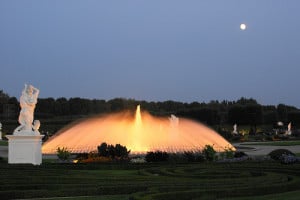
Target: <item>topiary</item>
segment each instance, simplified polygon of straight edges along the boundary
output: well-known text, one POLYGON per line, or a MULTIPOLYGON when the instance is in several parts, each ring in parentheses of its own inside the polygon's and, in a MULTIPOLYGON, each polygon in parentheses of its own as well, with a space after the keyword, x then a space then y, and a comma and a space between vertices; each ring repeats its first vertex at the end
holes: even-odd
POLYGON ((276 149, 269 153, 269 156, 273 159, 279 161, 281 160, 282 156, 287 155, 295 156, 295 154, 290 151, 286 149, 276 149))

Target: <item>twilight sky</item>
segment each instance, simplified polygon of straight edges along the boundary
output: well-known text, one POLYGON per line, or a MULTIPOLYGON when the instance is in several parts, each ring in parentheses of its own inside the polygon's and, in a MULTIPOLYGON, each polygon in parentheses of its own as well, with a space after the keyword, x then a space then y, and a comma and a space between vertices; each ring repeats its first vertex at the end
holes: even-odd
POLYGON ((75 97, 105 99, 111 99, 117 97, 133 98, 138 100, 157 101, 173 100, 185 102, 219 100, 236 100, 242 97, 253 98, 263 105, 275 105, 282 103, 300 108, 300 0, 294 0, 188 0, 114 0, 110 1, 98 0, 42 0, 0 0, 0 88, 10 95, 19 98, 24 83, 30 83, 40 89, 40 97, 75 97), (241 23, 246 23, 248 28, 243 32, 239 27, 241 23))

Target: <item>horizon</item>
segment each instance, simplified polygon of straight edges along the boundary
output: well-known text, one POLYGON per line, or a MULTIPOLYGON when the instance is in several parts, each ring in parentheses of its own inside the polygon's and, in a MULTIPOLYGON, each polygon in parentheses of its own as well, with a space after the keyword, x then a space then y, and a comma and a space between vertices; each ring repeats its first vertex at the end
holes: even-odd
MULTIPOLYGON (((103 100, 107 102, 114 99, 121 99, 139 101, 154 102, 154 103, 170 101, 177 102, 185 104, 185 103, 190 104, 195 102, 199 103, 203 103, 208 104, 215 101, 218 101, 218 103, 222 103, 223 101, 230 102, 236 102, 242 99, 251 100, 251 99, 256 101, 257 103, 258 104, 262 106, 273 106, 277 107, 278 105, 282 104, 286 106, 290 106, 300 109, 300 108, 294 105, 287 104, 283 103, 276 104, 263 104, 258 101, 254 98, 250 97, 249 98, 245 97, 241 97, 237 99, 233 100, 224 99, 220 100, 199 101, 189 101, 191 102, 184 101, 180 101, 169 99, 157 101, 141 99, 128 98, 124 97, 116 97, 108 99, 94 98, 88 98, 76 96, 72 97, 62 97, 64 96, 58 97, 40 97, 39 95, 38 99, 43 99, 52 98, 55 100, 56 100, 60 98, 65 98, 68 100, 72 99, 73 98, 78 98, 90 100, 103 100)), ((10 96, 9 94, 4 91, 2 91, 6 94, 11 98, 14 97, 19 101, 19 98, 15 96, 10 96)), ((1 88, 0 90, 1 92, 1 88)), ((38 102, 37 103, 38 105, 38 102)))

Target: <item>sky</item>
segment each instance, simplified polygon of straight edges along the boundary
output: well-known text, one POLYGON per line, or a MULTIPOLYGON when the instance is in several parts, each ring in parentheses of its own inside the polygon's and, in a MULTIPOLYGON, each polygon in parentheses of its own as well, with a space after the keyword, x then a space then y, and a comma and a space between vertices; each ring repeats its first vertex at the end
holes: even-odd
POLYGON ((0 0, 0 89, 11 96, 19 98, 25 83, 31 84, 40 89, 40 98, 76 97, 107 100, 118 97, 150 101, 162 101, 169 100, 185 102, 208 102, 212 100, 237 100, 242 97, 253 98, 263 105, 276 105, 280 103, 300 107, 300 11, 300 0, 294 0, 183 0, 80 0, 26 0, 0 0), (241 22, 248 26, 244 31, 240 29, 241 22))

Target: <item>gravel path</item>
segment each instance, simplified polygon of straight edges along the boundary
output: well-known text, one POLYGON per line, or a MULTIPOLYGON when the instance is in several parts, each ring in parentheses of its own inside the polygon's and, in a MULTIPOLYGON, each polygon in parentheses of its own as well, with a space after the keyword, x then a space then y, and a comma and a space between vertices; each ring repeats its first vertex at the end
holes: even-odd
POLYGON ((270 153, 272 151, 276 149, 287 149, 294 153, 300 153, 300 145, 290 146, 278 146, 262 145, 258 145, 252 144, 254 145, 248 145, 249 143, 248 141, 247 144, 239 143, 234 144, 234 145, 237 149, 246 153, 249 155, 257 156, 258 155, 266 155, 270 153))

